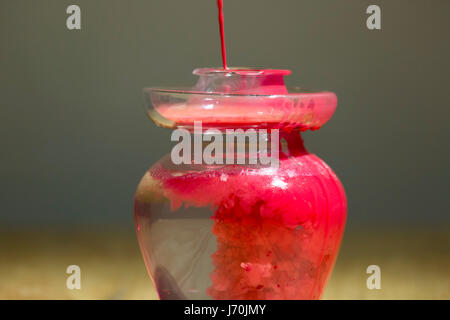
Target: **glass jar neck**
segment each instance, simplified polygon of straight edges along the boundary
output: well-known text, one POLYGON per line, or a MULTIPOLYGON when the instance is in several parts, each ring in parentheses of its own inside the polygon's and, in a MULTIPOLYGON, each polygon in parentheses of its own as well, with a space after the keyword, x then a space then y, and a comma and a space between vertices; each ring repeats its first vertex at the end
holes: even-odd
MULTIPOLYGON (((217 130, 209 130, 183 137, 183 142, 184 146, 176 146, 175 151, 177 152, 170 154, 179 160, 174 163, 181 163, 199 165, 249 165, 278 167, 280 161, 286 158, 300 156, 307 153, 304 147, 303 140, 299 131, 281 132, 277 130, 268 130, 262 129, 258 131, 254 129, 244 130, 234 130, 228 129, 224 133, 217 130), (183 149, 182 156, 180 154, 180 149, 183 149)), ((177 141, 175 138, 171 141, 177 141)))
POLYGON ((239 68, 217 69, 209 68, 195 69, 193 73, 199 77, 197 83, 194 88, 194 90, 206 92, 243 94, 287 94, 287 90, 284 81, 284 76, 289 75, 291 71, 287 70, 263 69, 239 68))

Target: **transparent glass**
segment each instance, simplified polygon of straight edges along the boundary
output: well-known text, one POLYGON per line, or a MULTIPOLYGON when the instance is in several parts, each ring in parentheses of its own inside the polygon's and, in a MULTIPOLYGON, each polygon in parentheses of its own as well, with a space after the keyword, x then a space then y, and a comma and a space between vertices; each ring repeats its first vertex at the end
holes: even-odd
MULTIPOLYGON (((145 89, 150 117, 160 126, 192 129, 193 121, 202 121, 204 128, 216 127, 239 128, 280 128, 279 151, 279 163, 277 167, 243 164, 206 165, 194 163, 175 165, 168 154, 147 171, 138 186, 135 197, 134 210, 137 235, 146 266, 161 299, 316 299, 320 298, 338 253, 346 218, 346 199, 344 189, 333 171, 321 159, 305 150, 300 131, 319 127, 330 118, 336 107, 336 99, 333 93, 288 93, 280 81, 283 71, 266 74, 239 70, 230 84, 223 71, 219 72, 220 79, 200 79, 194 91, 145 89), (263 94, 252 94, 256 87, 263 94), (233 86, 234 80, 244 85, 233 86), (244 108, 249 112, 239 112, 244 108), (266 80, 275 74, 274 79, 266 80)), ((216 77, 214 70, 200 68, 200 75, 216 77)))
POLYGON ((144 95, 149 117, 159 126, 170 128, 192 128, 194 121, 202 121, 204 127, 234 128, 263 127, 271 128, 296 129, 303 131, 308 130, 317 130, 331 118, 336 109, 337 99, 334 93, 325 91, 313 92, 299 87, 289 88, 284 87, 283 76, 289 74, 289 70, 244 70, 228 71, 213 69, 197 69, 193 72, 200 77, 197 83, 193 88, 176 88, 168 89, 150 88, 144 89, 144 95))

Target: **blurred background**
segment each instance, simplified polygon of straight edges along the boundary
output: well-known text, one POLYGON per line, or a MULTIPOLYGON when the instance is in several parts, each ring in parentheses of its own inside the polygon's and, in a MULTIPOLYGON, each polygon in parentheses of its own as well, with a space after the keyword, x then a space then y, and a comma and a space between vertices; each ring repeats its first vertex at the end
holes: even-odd
MULTIPOLYGON (((0 299, 99 299, 156 298, 139 252, 134 230, 132 211, 133 195, 138 182, 148 168, 170 150, 170 131, 154 126, 145 114, 141 89, 148 86, 189 85, 194 83, 193 68, 221 65, 216 2, 212 0, 185 1, 175 0, 75 0, 0 0, 0 17, 0 299), (65 268, 71 264, 80 265, 84 282, 82 290, 67 291, 65 268), (81 30, 68 31, 66 9, 71 3, 81 7, 81 30)), ((304 135, 307 148, 325 160, 339 176, 347 191, 349 209, 346 232, 336 267, 324 297, 331 299, 450 299, 450 242, 449 191, 450 41, 450 2, 446 0, 404 0, 390 1, 340 0, 300 0, 224 0, 225 30, 229 66, 292 69, 286 84, 332 91, 338 95, 338 108, 333 119, 320 130, 304 135), (366 289, 366 267, 372 264, 380 265, 382 273, 382 290, 366 289), (381 30, 368 30, 366 9, 371 3, 381 6, 381 30)))

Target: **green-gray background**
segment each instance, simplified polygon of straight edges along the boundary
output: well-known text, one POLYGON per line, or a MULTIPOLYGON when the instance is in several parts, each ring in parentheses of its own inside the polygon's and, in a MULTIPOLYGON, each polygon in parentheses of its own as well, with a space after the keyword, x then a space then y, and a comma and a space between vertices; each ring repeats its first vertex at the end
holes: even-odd
MULTIPOLYGON (((156 127, 147 119, 142 105, 141 88, 146 86, 193 84, 192 68, 220 65, 217 13, 214 0, 120 0, 1 0, 0 9, 0 177, 0 223, 2 227, 57 226, 99 227, 113 224, 132 225, 132 200, 136 185, 147 168, 170 150, 169 131, 156 127), (82 11, 82 31, 69 31, 66 27, 66 9, 69 4, 78 4, 82 11)), ((233 66, 288 68, 293 71, 287 84, 335 91, 340 102, 334 117, 321 131, 305 134, 308 149, 319 155, 335 170, 346 188, 349 202, 348 226, 367 225, 443 225, 449 222, 449 159, 450 1, 446 0, 399 0, 393 1, 337 0, 244 0, 225 0, 225 24, 229 64, 233 66), (371 31, 366 28, 366 7, 376 3, 382 8, 382 31, 371 31)))

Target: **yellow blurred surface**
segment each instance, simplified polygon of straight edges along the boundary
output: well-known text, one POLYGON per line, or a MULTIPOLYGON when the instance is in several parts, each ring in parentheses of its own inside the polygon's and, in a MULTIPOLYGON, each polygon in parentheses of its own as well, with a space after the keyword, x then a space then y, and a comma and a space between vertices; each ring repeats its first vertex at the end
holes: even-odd
MULTIPOLYGON (((157 297, 151 281, 147 275, 134 232, 108 230, 100 232, 66 232, 42 231, 2 232, 0 238, 0 299, 156 299, 157 297), (78 265, 81 269, 82 288, 78 290, 67 290, 66 285, 66 268, 70 265, 78 265)), ((448 229, 439 231, 427 230, 380 231, 374 227, 373 230, 353 231, 346 232, 337 263, 324 295, 323 299, 450 299, 450 233, 448 229), (367 277, 366 268, 370 265, 378 265, 381 269, 381 290, 369 290, 366 286, 367 277)))

